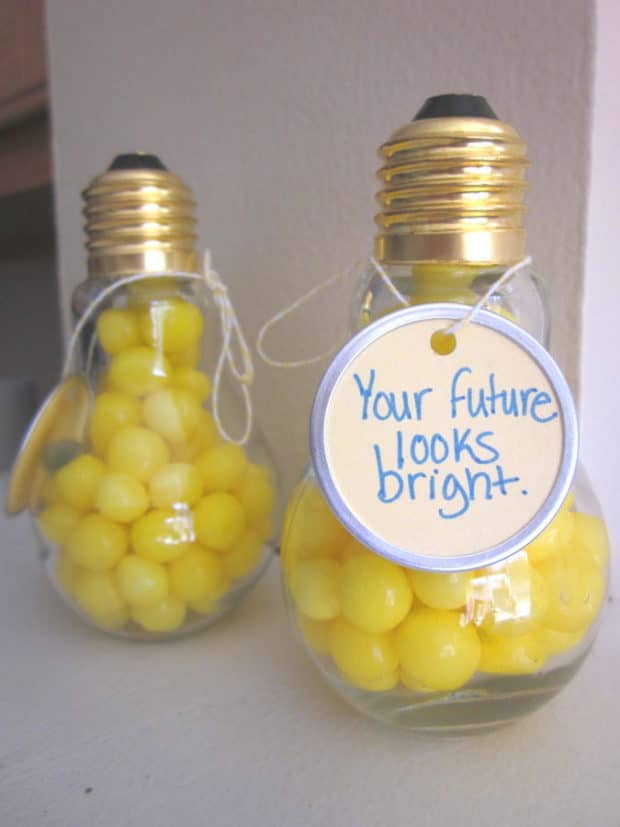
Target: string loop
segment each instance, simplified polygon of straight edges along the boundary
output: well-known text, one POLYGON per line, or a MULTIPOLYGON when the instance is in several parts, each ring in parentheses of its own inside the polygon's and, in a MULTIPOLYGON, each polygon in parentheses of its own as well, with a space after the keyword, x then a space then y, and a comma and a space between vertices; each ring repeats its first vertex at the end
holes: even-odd
MULTIPOLYGON (((131 284, 160 277, 177 278, 200 281, 212 295, 219 314, 222 338, 222 342, 213 378, 212 403, 213 418, 219 433, 224 440, 239 445, 245 445, 250 437, 253 421, 253 412, 250 389, 254 379, 254 367, 251 352, 229 295, 227 287, 212 265, 211 251, 207 249, 203 256, 203 274, 183 271, 141 273, 116 279, 93 299, 82 314, 72 333, 68 344, 62 372, 63 380, 73 373, 80 338, 86 326, 100 306, 119 288, 131 284), (241 438, 235 439, 225 430, 219 409, 221 377, 226 366, 241 388, 245 411, 245 426, 241 438), (234 353, 235 346, 241 359, 238 365, 234 353)), ((88 349, 90 363, 94 346, 94 335, 88 349)))

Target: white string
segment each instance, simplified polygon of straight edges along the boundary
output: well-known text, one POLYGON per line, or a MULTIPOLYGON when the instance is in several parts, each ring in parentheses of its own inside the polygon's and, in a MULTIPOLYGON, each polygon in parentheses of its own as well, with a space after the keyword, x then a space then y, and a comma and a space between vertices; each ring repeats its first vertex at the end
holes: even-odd
POLYGON ((447 328, 445 329, 444 334, 450 334, 454 335, 460 328, 471 321, 478 312, 486 304, 493 293, 515 276, 518 272, 532 265, 532 256, 527 256, 510 267, 495 281, 491 285, 476 304, 462 318, 457 320, 447 328))
MULTIPOLYGON (((110 296, 122 286, 159 277, 178 278, 201 281, 213 295, 214 302, 219 312, 222 335, 222 343, 213 379, 212 406, 214 420, 220 434, 224 440, 240 445, 245 445, 252 431, 253 413, 250 390, 254 377, 254 368, 250 349, 231 301, 226 286, 217 272, 212 268, 210 251, 206 250, 204 256, 204 270, 202 274, 180 271, 167 271, 136 274, 116 279, 93 299, 82 314, 72 333, 67 348, 67 352, 62 371, 62 379, 66 379, 73 371, 78 346, 82 332, 100 305, 110 296), (245 428, 241 437, 237 440, 230 436, 223 425, 219 409, 220 385, 223 371, 226 364, 241 388, 245 409, 245 428), (241 367, 237 366, 233 351, 235 340, 241 359, 241 367)), ((92 354, 92 343, 90 344, 88 362, 92 354)))
POLYGON ((317 285, 266 321, 262 326, 257 336, 256 347, 258 353, 265 363, 274 367, 295 368, 314 364, 327 358, 337 351, 344 342, 346 337, 344 335, 327 350, 315 356, 295 361, 281 361, 273 358, 265 351, 264 340, 269 330, 296 310, 303 306, 315 296, 332 285, 346 278, 357 265, 357 261, 352 267, 345 271, 336 273, 323 282, 317 285))
POLYGON ((393 281, 385 270, 375 258, 371 256, 370 261, 388 289, 396 299, 403 307, 407 307, 411 304, 396 287, 393 281))
POLYGON ((251 353, 226 287, 218 273, 211 266, 211 251, 206 249, 203 260, 204 280, 213 295, 214 301, 219 310, 222 333, 222 344, 214 375, 212 400, 213 416, 221 436, 228 441, 242 446, 248 441, 252 428, 253 412, 250 391, 249 389, 254 379, 254 368, 251 353), (220 419, 219 406, 219 391, 222 372, 226 364, 241 388, 245 406, 245 429, 241 438, 236 440, 227 433, 220 419), (233 339, 235 339, 241 358, 241 368, 236 365, 233 350, 233 339))
MULTIPOLYGON (((352 270, 359 266, 359 262, 355 262, 353 266, 345 271, 337 273, 307 292, 266 321, 262 326, 257 337, 256 348, 258 353, 265 363, 274 367, 294 368, 311 365, 326 359, 338 350, 347 338, 345 334, 327 350, 315 356, 295 361, 273 359, 265 350, 264 341, 266 334, 289 315, 304 305, 317 294, 346 278, 352 270)), ((453 333, 470 320, 483 306, 494 292, 508 281, 518 272, 532 264, 532 258, 528 256, 506 270, 499 279, 495 281, 479 301, 466 315, 446 329, 445 334, 453 333)), ((404 307, 409 307, 410 303, 404 295, 400 292, 387 272, 375 257, 370 256, 369 260, 376 272, 395 299, 404 307)))

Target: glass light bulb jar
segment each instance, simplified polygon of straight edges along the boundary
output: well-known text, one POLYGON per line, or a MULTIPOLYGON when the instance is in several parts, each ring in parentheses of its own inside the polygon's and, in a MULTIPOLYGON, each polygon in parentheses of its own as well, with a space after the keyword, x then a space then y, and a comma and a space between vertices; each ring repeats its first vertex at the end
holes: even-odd
MULTIPOLYGON (((287 604, 306 650, 329 684, 351 705, 373 717, 407 729, 435 733, 466 733, 503 725, 536 708, 555 695, 577 670, 593 642, 606 594, 609 551, 606 531, 597 501, 582 471, 578 472, 570 495, 547 528, 527 546, 500 563, 485 568, 447 573, 419 570, 394 563, 357 542, 345 529, 326 502, 311 466, 289 501, 282 537, 282 573, 287 604)), ((429 157, 429 132, 436 128, 442 138, 435 143, 445 153, 450 133, 455 136, 455 154, 498 125, 480 117, 457 117, 459 124, 444 123, 452 117, 431 116, 437 123, 423 123, 423 141, 419 144, 414 124, 408 137, 399 132, 384 150, 389 163, 403 178, 409 166, 409 179, 393 184, 397 191, 379 194, 383 204, 411 199, 399 220, 387 212, 378 218, 380 227, 398 226, 402 236, 405 221, 422 212, 432 196, 453 204, 466 188, 470 202, 482 183, 454 162, 443 159, 438 170, 415 155, 429 157), (430 174, 441 176, 440 192, 429 193, 430 174), (451 200, 446 193, 446 169, 453 174, 451 200), (473 129, 475 139, 463 140, 465 130, 473 129), (425 175, 424 188, 416 178, 425 175)), ((490 225, 486 247, 492 254, 488 261, 404 261, 381 253, 403 249, 403 238, 379 237, 377 259, 410 305, 442 302, 474 305, 507 268, 498 252, 507 240, 504 233, 499 241, 490 225)), ((549 333, 545 306, 537 280, 522 274, 492 293, 486 308, 508 317, 544 343, 549 333)), ((352 310, 353 332, 400 307, 373 266, 361 277, 352 310)), ((421 224, 409 227, 409 252, 426 244, 430 218, 426 213, 421 224)), ((444 239, 447 254, 462 242, 463 228, 454 226, 444 239)), ((460 223, 465 217, 462 206, 447 219, 460 223)), ((449 223, 444 214, 440 225, 444 233, 449 223)), ((504 194, 504 204, 515 201, 504 194)))
MULTIPOLYGON (((43 408, 26 439, 12 479, 12 492, 26 499, 45 551, 45 564, 51 580, 65 602, 90 624, 119 635, 147 639, 178 635, 208 625, 237 604, 266 567, 273 551, 274 474, 267 452, 256 427, 243 447, 220 435, 211 407, 214 370, 221 346, 220 321, 215 304, 196 274, 191 195, 179 179, 160 167, 144 166, 143 156, 119 156, 133 160, 130 166, 114 166, 85 191, 92 276, 75 290, 74 305, 82 324, 75 367, 43 408), (138 217, 159 216, 159 226, 140 221, 138 217), (157 275, 147 266, 149 253, 158 268, 157 275), (174 271, 179 264, 188 272, 174 271)), ((231 433, 243 432, 243 402, 222 381, 217 411, 231 433)))

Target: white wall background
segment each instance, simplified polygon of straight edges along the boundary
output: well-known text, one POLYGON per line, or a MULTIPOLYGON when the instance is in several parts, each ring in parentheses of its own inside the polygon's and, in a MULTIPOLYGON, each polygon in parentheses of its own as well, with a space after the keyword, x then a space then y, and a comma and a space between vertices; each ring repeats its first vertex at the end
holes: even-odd
MULTIPOLYGON (((214 250, 216 264, 228 280, 241 317, 251 338, 268 315, 365 251, 372 241, 377 146, 413 115, 426 96, 450 90, 484 93, 502 118, 516 125, 527 140, 532 161, 529 227, 532 251, 548 285, 554 311, 553 349, 574 383, 578 374, 582 256, 590 114, 593 5, 585 0, 305 0, 79 0, 47 0, 61 285, 65 313, 72 287, 84 277, 79 190, 119 152, 137 148, 153 151, 192 185, 199 201, 201 240, 214 250)), ((307 418, 320 368, 285 372, 260 367, 256 392, 257 409, 288 486, 301 470, 307 451, 307 418)), ((330 343, 344 322, 342 307, 332 299, 309 308, 279 341, 297 354, 315 352, 330 343)))
MULTIPOLYGON (((618 272, 620 211, 620 164, 618 150, 618 136, 620 132, 620 111, 617 82, 620 71, 620 55, 618 49, 618 34, 620 30, 620 6, 616 0, 597 0, 596 51, 593 118, 591 144, 591 177, 587 223, 586 270, 584 291, 581 375, 582 396, 581 411, 582 458, 596 489, 607 520, 613 547, 617 548, 620 541, 620 505, 618 499, 617 473, 620 462, 620 440, 617 429, 620 406, 620 350, 617 339, 620 314, 620 288, 618 272)), ((617 564, 613 572, 616 593, 620 587, 620 573, 617 564)))

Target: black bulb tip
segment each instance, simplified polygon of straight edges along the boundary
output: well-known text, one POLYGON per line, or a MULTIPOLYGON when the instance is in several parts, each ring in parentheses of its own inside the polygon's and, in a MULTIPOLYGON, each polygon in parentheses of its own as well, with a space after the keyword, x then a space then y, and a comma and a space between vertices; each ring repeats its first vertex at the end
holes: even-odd
POLYGON ((413 119, 414 121, 433 118, 458 117, 475 117, 493 119, 498 120, 497 116, 484 96, 468 94, 443 94, 428 98, 413 119))
POLYGON ((166 171, 167 167, 162 162, 157 155, 141 152, 118 154, 108 168, 108 171, 127 170, 157 170, 166 171))

